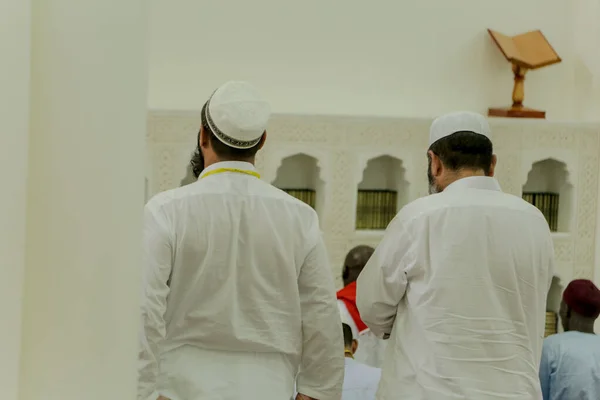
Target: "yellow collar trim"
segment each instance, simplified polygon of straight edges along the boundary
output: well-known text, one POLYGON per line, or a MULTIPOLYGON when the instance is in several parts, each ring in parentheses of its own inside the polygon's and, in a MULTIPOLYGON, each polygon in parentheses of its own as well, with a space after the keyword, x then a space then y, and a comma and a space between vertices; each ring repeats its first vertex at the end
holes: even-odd
POLYGON ((219 168, 207 172, 201 176, 200 176, 199 180, 207 177, 211 175, 228 172, 239 173, 248 175, 253 176, 260 179, 260 175, 258 172, 240 169, 234 168, 219 168))

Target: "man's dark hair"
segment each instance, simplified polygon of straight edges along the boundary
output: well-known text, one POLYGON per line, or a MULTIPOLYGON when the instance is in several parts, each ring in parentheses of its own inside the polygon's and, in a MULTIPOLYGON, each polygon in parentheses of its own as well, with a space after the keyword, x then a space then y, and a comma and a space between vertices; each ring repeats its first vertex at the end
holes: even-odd
MULTIPOLYGON (((431 145, 429 149, 438 156, 445 167, 455 171, 463 169, 479 170, 483 170, 486 175, 490 174, 492 164, 493 148, 492 142, 486 136, 469 131, 460 131, 438 140, 431 145)), ((431 156, 428 154, 429 163, 431 163, 431 156)))
POLYGON ((342 273, 342 277, 345 286, 357 280, 362 270, 372 255, 374 251, 372 247, 364 245, 359 245, 350 250, 345 259, 342 273))
POLYGON ((348 324, 342 323, 343 334, 344 340, 344 344, 345 348, 349 349, 351 348, 353 344, 353 340, 354 340, 351 328, 348 324))
POLYGON ((248 149, 240 149, 228 146, 218 139, 208 125, 206 117, 206 110, 208 103, 205 103, 202 109, 201 120, 202 127, 209 136, 209 140, 214 151, 219 158, 225 160, 245 160, 253 158, 256 154, 260 146, 260 142, 248 149))

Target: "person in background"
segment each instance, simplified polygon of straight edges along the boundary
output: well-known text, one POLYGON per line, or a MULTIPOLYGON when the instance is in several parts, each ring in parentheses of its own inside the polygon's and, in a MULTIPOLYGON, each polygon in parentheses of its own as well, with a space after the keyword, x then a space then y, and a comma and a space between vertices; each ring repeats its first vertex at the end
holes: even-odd
POLYGON ((539 375, 544 400, 572 400, 576 399, 593 400, 600 399, 600 338, 594 334, 594 324, 600 313, 600 291, 590 280, 579 279, 571 282, 564 291, 559 313, 565 333, 555 334, 545 339, 543 349, 539 375))
POLYGON ((263 181, 254 166, 255 155, 265 143, 270 107, 252 86, 244 82, 228 82, 217 89, 203 107, 198 144, 205 165, 193 165, 198 181, 183 187, 161 193, 150 200, 144 209, 144 289, 141 313, 142 325, 139 370, 138 400, 155 400, 161 396, 173 400, 211 399, 228 400, 250 399, 279 400, 292 396, 296 376, 299 399, 340 400, 344 370, 343 341, 333 282, 317 215, 311 207, 263 181))
POLYGON ((381 367, 384 356, 386 342, 373 334, 364 323, 361 319, 356 304, 356 280, 374 251, 372 247, 364 245, 359 245, 350 250, 345 259, 342 274, 344 288, 337 292, 338 306, 342 321, 352 328, 353 337, 357 339, 360 344, 354 358, 360 362, 377 368, 381 367))
POLYGON ((434 121, 430 130, 428 157, 428 176, 432 195, 416 200, 403 208, 389 225, 381 242, 357 280, 357 305, 364 323, 379 337, 390 337, 377 398, 386 400, 401 397, 413 400, 471 399, 476 400, 498 399, 529 400, 541 398, 538 371, 541 355, 547 296, 554 270, 553 242, 548 224, 539 210, 519 197, 503 193, 494 175, 496 164, 489 125, 483 116, 467 111, 442 116, 434 121))
POLYGON ((381 375, 381 370, 361 363, 353 358, 358 348, 360 348, 358 341, 354 339, 351 327, 343 322, 342 327, 344 339, 345 351, 345 373, 342 396, 342 400, 374 400, 381 375))

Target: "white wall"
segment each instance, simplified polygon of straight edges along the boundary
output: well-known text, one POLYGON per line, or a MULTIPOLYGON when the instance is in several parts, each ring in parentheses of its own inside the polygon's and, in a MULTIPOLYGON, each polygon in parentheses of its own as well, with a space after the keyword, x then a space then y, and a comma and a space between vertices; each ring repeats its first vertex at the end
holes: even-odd
MULTIPOLYGON (((575 71, 583 62, 574 56, 573 43, 575 19, 572 3, 561 0, 508 0, 501 2, 475 0, 363 1, 358 0, 285 2, 274 0, 257 0, 249 2, 178 0, 169 1, 151 0, 150 75, 149 107, 156 109, 198 109, 217 85, 229 79, 247 79, 257 84, 271 101, 275 112, 288 113, 383 115, 398 116, 432 116, 449 110, 468 109, 485 113, 488 106, 504 106, 510 103, 512 78, 509 66, 489 38, 486 29, 492 28, 507 34, 515 34, 540 28, 563 59, 563 63, 530 73, 526 81, 526 105, 546 110, 550 119, 586 118, 591 112, 588 99, 596 95, 575 93, 575 71)), ((589 91, 590 77, 579 73, 577 89, 589 91)))
POLYGON ((0 196, 0 273, 0 313, 2 320, 2 329, 0 335, 0 386, 3 398, 10 400, 16 399, 18 391, 20 347, 22 292, 25 263, 25 230, 29 111, 30 59, 30 0, 9 0, 0 2, 0 54, 2 54, 0 81, 0 180, 2 184, 2 196, 0 196))
POLYGON ((600 51, 598 51, 598 46, 600 42, 600 25, 598 22, 600 19, 600 0, 574 0, 570 2, 573 6, 573 17, 574 28, 575 52, 583 64, 593 75, 593 83, 596 88, 600 87, 600 51))

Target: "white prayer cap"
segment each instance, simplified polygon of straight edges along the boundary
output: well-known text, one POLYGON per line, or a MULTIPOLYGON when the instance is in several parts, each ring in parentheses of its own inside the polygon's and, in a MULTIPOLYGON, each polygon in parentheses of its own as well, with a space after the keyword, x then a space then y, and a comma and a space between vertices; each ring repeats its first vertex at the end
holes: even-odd
POLYGON ((430 128, 429 147, 438 140, 451 135, 456 132, 467 131, 483 135, 484 136, 491 140, 492 139, 491 130, 486 118, 479 114, 471 112, 454 112, 441 116, 434 120, 430 128))
POLYGON ((260 95, 255 87, 246 82, 238 81, 230 81, 219 87, 210 98, 205 109, 205 116, 207 125, 218 139, 228 146, 240 149, 246 149, 255 146, 260 140, 267 127, 268 121, 271 113, 270 106, 260 95))

